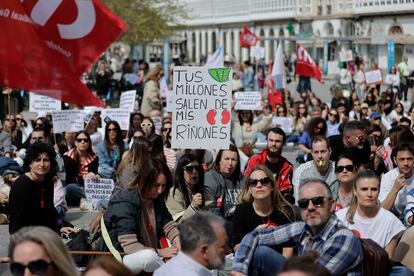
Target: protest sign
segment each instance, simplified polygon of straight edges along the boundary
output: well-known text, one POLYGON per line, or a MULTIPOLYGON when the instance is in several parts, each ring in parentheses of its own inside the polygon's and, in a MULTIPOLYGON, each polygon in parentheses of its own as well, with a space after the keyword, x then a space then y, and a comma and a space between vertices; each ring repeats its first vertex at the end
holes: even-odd
POLYGON ((211 149, 228 149, 230 141, 231 99, 232 92, 231 79, 231 68, 184 67, 175 67, 173 74, 173 114, 172 121, 173 125, 172 134, 172 148, 211 149))
POLYGON ((292 127, 293 125, 292 118, 288 117, 273 117, 272 122, 272 126, 276 127, 280 127, 286 134, 288 134, 292 133, 292 127))
POLYGON ((340 57, 340 61, 343 62, 348 62, 353 60, 353 55, 352 50, 344 50, 339 53, 340 57))
POLYGON ((127 111, 132 112, 134 111, 136 95, 136 90, 129 90, 131 91, 126 91, 121 93, 120 100, 119 108, 122 109, 129 110, 127 111))
POLYGON ((63 110, 61 111, 56 111, 52 112, 52 116, 54 133, 62 133, 66 131, 72 131, 76 132, 84 129, 84 114, 82 110, 63 110))
POLYGON ((45 112, 60 111, 61 109, 61 101, 50 97, 30 92, 29 101, 29 111, 32 112, 36 112, 41 113, 45 112))
POLYGON ((235 110, 262 110, 261 100, 261 96, 260 92, 236 92, 235 95, 236 101, 235 110))
POLYGON ((102 128, 105 129, 106 125, 107 122, 112 121, 116 121, 119 123, 121 130, 129 130, 129 124, 130 114, 129 110, 117 108, 113 108, 111 109, 102 109, 101 112, 102 124, 102 128))
POLYGON ((382 74, 380 69, 376 69, 378 70, 374 70, 365 72, 365 76, 366 84, 369 85, 378 84, 382 84, 383 82, 382 74))
POLYGON ((87 205, 88 209, 91 210, 97 210, 97 203, 102 200, 109 200, 114 188, 114 181, 111 179, 103 179, 93 180, 85 177, 84 182, 84 186, 87 205))
POLYGON ((264 47, 256 46, 252 46, 250 49, 250 57, 259 58, 264 58, 265 56, 265 49, 264 47))

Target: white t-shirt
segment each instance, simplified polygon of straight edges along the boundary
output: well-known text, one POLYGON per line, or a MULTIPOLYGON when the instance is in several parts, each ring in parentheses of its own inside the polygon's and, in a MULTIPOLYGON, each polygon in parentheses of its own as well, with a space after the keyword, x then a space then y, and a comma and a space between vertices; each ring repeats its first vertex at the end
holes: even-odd
MULTIPOLYGON (((399 174, 399 168, 395 168, 382 176, 380 187, 380 191, 378 199, 379 199, 381 203, 384 201, 390 192, 399 174)), ((414 188, 414 175, 407 179, 406 178, 405 186, 398 193, 394 205, 395 209, 399 212, 403 212, 407 204, 407 193, 408 189, 414 188)))
POLYGON ((348 211, 349 207, 336 212, 338 219, 348 228, 352 230, 356 230, 360 233, 360 237, 364 239, 368 238, 374 241, 382 247, 385 248, 396 235, 406 230, 401 221, 396 217, 389 211, 383 208, 381 208, 375 217, 370 219, 362 218, 356 211, 354 218, 354 224, 352 224, 346 219, 346 215, 348 211))

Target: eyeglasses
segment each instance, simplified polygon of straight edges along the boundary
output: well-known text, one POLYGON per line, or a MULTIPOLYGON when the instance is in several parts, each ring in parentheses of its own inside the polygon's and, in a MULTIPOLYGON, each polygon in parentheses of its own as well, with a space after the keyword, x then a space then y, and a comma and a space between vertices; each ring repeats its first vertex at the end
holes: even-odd
POLYGON ((45 261, 47 260, 38 259, 40 260, 35 260, 30 262, 27 266, 20 263, 14 262, 10 264, 10 270, 13 276, 23 276, 25 272, 25 269, 28 268, 31 273, 37 275, 45 275, 47 272, 48 268, 51 264, 52 263, 45 261))
POLYGON ((82 141, 86 143, 90 142, 89 141, 89 139, 87 138, 78 138, 75 140, 79 143, 83 142, 82 141))
POLYGON ((248 186, 251 187, 255 187, 258 185, 259 181, 262 186, 266 186, 270 185, 272 181, 271 180, 269 177, 265 177, 261 179, 249 179, 248 182, 248 186))
POLYGON ((146 123, 141 123, 141 126, 142 128, 147 127, 151 127, 154 125, 152 123, 148 123, 144 124, 146 123))
POLYGON ((17 116, 16 121, 21 121, 23 119, 18 117, 17 116))
POLYGON ((190 165, 191 166, 187 166, 183 168, 185 171, 189 173, 194 171, 197 172, 198 172, 200 168, 199 164, 198 166, 194 166, 190 165))
POLYGON ((8 118, 7 117, 6 121, 11 121, 15 122, 17 120, 8 118))
POLYGON ((321 196, 318 197, 314 197, 310 199, 302 199, 298 200, 298 204, 299 208, 304 209, 308 208, 310 200, 314 206, 315 207, 317 208, 322 207, 325 201, 325 197, 321 196))
POLYGON ((354 165, 346 165, 344 166, 338 166, 335 168, 335 172, 338 173, 344 172, 343 171, 344 169, 349 172, 350 172, 354 171, 355 167, 354 165))
POLYGON ((116 132, 118 130, 115 128, 108 128, 108 132, 112 132, 112 131, 116 132))
POLYGON ((337 117, 338 115, 337 114, 329 113, 329 116, 337 117))

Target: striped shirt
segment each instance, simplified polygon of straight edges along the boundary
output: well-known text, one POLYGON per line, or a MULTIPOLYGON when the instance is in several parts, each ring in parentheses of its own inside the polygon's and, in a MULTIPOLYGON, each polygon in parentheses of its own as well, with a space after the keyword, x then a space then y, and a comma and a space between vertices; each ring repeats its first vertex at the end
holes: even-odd
POLYGON ((256 247, 260 245, 273 246, 282 244, 296 247, 298 251, 298 255, 302 255, 306 251, 313 250, 318 252, 320 256, 317 262, 325 267, 334 275, 362 275, 362 267, 363 253, 361 245, 357 237, 350 230, 346 229, 336 216, 333 215, 319 234, 313 235, 309 227, 303 222, 296 222, 271 229, 263 229, 255 230, 245 236, 235 256, 232 271, 236 271, 247 275, 250 262, 251 262, 256 247))

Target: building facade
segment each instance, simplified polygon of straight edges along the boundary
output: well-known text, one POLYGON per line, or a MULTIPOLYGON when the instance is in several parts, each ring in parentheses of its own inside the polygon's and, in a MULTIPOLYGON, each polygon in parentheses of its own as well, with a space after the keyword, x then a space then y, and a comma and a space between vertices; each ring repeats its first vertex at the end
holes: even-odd
POLYGON ((239 39, 242 28, 246 26, 260 37, 260 46, 265 48, 265 63, 271 62, 279 42, 283 43, 285 52, 293 52, 295 48, 295 42, 300 42, 314 58, 319 65, 326 67, 328 73, 336 73, 340 49, 352 50, 355 55, 359 55, 369 62, 378 64, 380 68, 388 68, 388 56, 387 45, 388 41, 393 40, 395 44, 395 62, 399 62, 404 54, 409 57, 409 64, 414 65, 414 0, 207 0, 186 0, 189 12, 189 18, 184 21, 185 29, 176 33, 183 38, 182 45, 176 49, 186 52, 177 54, 183 56, 188 63, 200 64, 218 47, 223 46, 226 58, 237 63, 249 59, 249 49, 241 48, 239 39))

